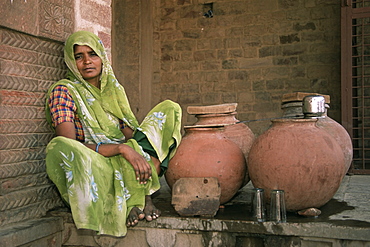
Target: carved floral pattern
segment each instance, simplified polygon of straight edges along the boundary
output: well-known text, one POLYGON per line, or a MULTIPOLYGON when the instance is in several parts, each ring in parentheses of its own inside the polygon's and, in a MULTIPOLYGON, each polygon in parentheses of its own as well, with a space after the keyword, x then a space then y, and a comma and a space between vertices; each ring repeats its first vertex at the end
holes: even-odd
POLYGON ((63 12, 63 7, 60 6, 49 2, 47 1, 43 1, 40 5, 40 32, 42 33, 49 34, 53 36, 62 37, 63 35, 64 30, 63 19, 64 19, 63 12))

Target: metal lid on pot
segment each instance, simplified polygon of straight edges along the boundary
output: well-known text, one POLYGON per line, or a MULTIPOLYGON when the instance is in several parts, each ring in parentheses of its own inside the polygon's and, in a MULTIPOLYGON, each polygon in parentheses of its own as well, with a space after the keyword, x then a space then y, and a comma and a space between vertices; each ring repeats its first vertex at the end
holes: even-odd
POLYGON ((324 117, 325 111, 325 100, 324 96, 316 95, 310 95, 303 98, 303 111, 305 118, 317 118, 324 117))

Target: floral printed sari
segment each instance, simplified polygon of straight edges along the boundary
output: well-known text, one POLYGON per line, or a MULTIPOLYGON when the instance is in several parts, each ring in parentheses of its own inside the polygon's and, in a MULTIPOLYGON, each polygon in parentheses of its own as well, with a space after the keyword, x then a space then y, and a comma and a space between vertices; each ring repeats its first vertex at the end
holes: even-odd
MULTIPOLYGON (((95 230, 99 234, 104 234, 116 236, 123 236, 127 234, 126 219, 128 214, 133 207, 144 208, 146 195, 150 195, 160 188, 159 179, 150 156, 158 158, 162 163, 163 173, 165 169, 165 165, 174 154, 181 140, 181 109, 179 105, 169 100, 161 102, 151 110, 140 125, 132 112, 124 90, 115 77, 107 57, 102 43, 96 35, 85 31, 80 31, 71 35, 68 39, 65 46, 65 61, 69 69, 67 79, 62 80, 50 87, 46 99, 57 85, 66 86, 77 107, 77 114, 82 124, 85 136, 85 143, 112 143, 129 145, 145 158, 152 167, 152 176, 147 184, 141 184, 136 178, 135 172, 131 164, 120 155, 105 157, 87 147, 78 141, 59 136, 50 141, 47 147, 46 166, 49 177, 56 185, 62 197, 70 207, 75 224, 79 228, 95 230), (77 44, 90 46, 102 60, 103 66, 101 78, 101 89, 94 87, 84 80, 78 71, 74 57, 73 47, 77 44), (134 130, 134 138, 126 140, 119 126, 119 119, 134 130)), ((49 123, 52 123, 49 106, 47 102, 46 107, 46 117, 49 123)))

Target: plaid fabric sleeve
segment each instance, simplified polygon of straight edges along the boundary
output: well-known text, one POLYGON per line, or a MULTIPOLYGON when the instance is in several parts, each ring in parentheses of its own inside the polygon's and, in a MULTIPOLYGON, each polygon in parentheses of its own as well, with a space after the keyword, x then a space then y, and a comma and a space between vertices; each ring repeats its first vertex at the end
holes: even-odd
POLYGON ((74 123, 75 116, 74 112, 76 111, 76 107, 74 101, 70 95, 68 91, 67 87, 63 86, 59 86, 55 87, 53 91, 51 93, 49 99, 49 105, 53 123, 54 128, 55 127, 60 124, 64 122, 72 122, 74 123))
POLYGON ((51 114, 52 121, 52 125, 55 127, 60 124, 64 122, 71 122, 75 124, 76 135, 76 139, 83 142, 85 138, 82 125, 78 117, 75 113, 77 108, 73 99, 69 93, 66 86, 59 85, 55 87, 51 93, 48 101, 51 114))

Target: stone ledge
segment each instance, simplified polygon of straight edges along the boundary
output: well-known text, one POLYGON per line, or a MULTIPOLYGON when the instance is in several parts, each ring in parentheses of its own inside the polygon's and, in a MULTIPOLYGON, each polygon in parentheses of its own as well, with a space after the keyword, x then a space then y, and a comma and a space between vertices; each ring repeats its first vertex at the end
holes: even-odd
MULTIPOLYGON (((142 230, 144 231, 152 229, 171 230, 191 232, 218 232, 241 235, 272 235, 286 237, 301 237, 340 240, 353 240, 370 242, 370 237, 369 232, 370 228, 370 224, 366 222, 352 222, 350 225, 347 221, 317 222, 290 222, 277 224, 272 222, 267 222, 259 223, 251 221, 237 220, 230 220, 210 218, 188 217, 169 217, 163 216, 152 222, 141 221, 136 227, 130 229, 128 233, 133 230, 142 230)), ((56 214, 65 219, 65 223, 69 224, 73 224, 72 218, 70 212, 57 212, 56 214)), ((97 236, 93 231, 85 230, 77 230, 84 231, 86 235, 97 236)))
POLYGON ((98 235, 92 230, 77 229, 73 222, 72 216, 68 208, 59 208, 47 213, 47 218, 31 221, 11 227, 0 229, 0 246, 23 246, 26 242, 28 246, 92 246, 96 247, 105 246, 149 246, 153 247, 160 246, 180 247, 185 246, 201 247, 206 246, 258 246, 343 246, 354 247, 370 245, 370 212, 368 208, 369 190, 363 189, 358 194, 358 187, 365 188, 369 182, 370 176, 345 176, 340 188, 334 198, 321 208, 322 214, 316 218, 306 218, 289 212, 287 223, 277 224, 270 222, 258 223, 252 221, 250 209, 251 193, 252 185, 246 185, 230 203, 225 204, 214 217, 180 217, 171 205, 171 194, 169 188, 162 179, 162 189, 153 198, 153 202, 162 212, 162 216, 153 222, 142 221, 136 226, 129 229, 126 237, 119 238, 103 235, 98 235), (50 245, 51 241, 60 245, 50 245))
POLYGON ((32 242, 52 235, 59 232, 61 234, 64 228, 63 219, 60 217, 48 217, 46 218, 42 218, 31 220, 21 223, 10 225, 0 229, 0 247, 18 246, 32 242))
POLYGON ((194 247, 215 246, 256 247, 263 246, 280 246, 284 247, 293 246, 300 246, 304 247, 315 246, 327 247, 334 246, 345 246, 350 247, 367 246, 370 241, 352 240, 341 240, 330 238, 304 237, 296 236, 274 235, 270 235, 247 233, 238 233, 205 231, 187 230, 179 230, 141 227, 139 226, 129 229, 126 237, 121 238, 117 238, 109 236, 97 236, 92 231, 84 230, 77 230, 72 223, 66 223, 66 229, 68 228, 70 233, 70 237, 63 246, 78 246, 103 247, 120 247, 131 246, 154 247, 160 247, 164 246, 173 247, 179 247, 190 246, 194 247))
MULTIPOLYGON (((131 242, 128 240, 137 238, 130 235, 143 234, 148 234, 153 232, 168 233, 190 233, 203 235, 216 234, 240 237, 256 236, 262 238, 274 237, 279 238, 321 239, 327 241, 346 242, 361 241, 366 243, 370 243, 370 235, 368 234, 370 230, 370 212, 367 205, 370 191, 363 189, 360 195, 356 196, 356 192, 359 186, 365 188, 369 182, 370 176, 346 176, 343 180, 340 188, 334 198, 321 208, 322 214, 316 218, 308 218, 289 213, 287 223, 277 224, 270 222, 259 223, 251 221, 250 203, 251 199, 251 194, 253 186, 250 184, 246 186, 234 197, 230 203, 225 204, 225 208, 221 209, 215 217, 208 218, 202 217, 180 217, 171 205, 171 191, 163 179, 161 179, 161 190, 153 197, 153 201, 158 208, 162 211, 162 216, 153 222, 140 221, 136 227, 130 228, 126 237, 119 241, 123 243, 131 242), (350 198, 345 197, 349 192, 352 197, 350 198)), ((92 231, 75 229, 71 214, 67 208, 60 208, 62 209, 52 211, 49 215, 54 217, 58 216, 64 219, 65 227, 76 232, 76 234, 72 235, 66 243, 78 243, 81 237, 87 238, 99 237, 92 231)))
POLYGON ((370 241, 370 237, 369 233, 370 229, 370 225, 364 226, 354 226, 342 225, 337 221, 333 221, 336 223, 318 222, 299 223, 291 222, 278 224, 271 222, 260 223, 249 221, 226 220, 195 218, 182 218, 162 217, 152 222, 139 222, 138 227, 143 228, 153 228, 195 231, 224 232, 243 234, 242 233, 252 234, 288 236, 311 237, 346 240, 353 240, 370 241))

